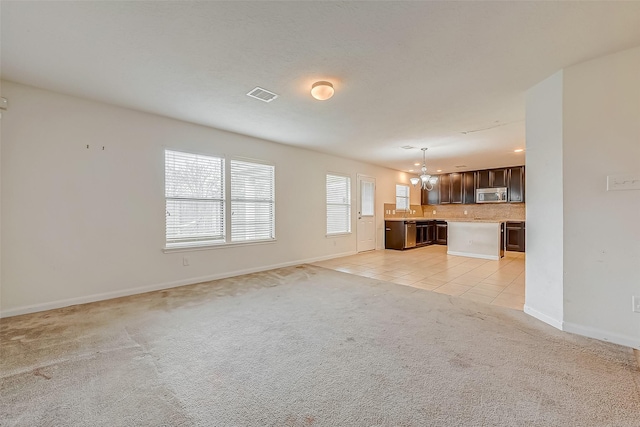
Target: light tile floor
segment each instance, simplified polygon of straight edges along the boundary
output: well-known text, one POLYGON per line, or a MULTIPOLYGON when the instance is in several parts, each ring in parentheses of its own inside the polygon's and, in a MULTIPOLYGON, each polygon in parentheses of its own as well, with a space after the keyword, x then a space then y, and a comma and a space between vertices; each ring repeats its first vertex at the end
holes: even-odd
POLYGON ((405 251, 387 250, 377 250, 315 263, 315 265, 347 273, 368 277, 469 299, 475 301, 519 310, 523 310, 525 291, 525 253, 507 252, 503 259, 496 261, 447 255, 445 246, 434 245, 405 251))

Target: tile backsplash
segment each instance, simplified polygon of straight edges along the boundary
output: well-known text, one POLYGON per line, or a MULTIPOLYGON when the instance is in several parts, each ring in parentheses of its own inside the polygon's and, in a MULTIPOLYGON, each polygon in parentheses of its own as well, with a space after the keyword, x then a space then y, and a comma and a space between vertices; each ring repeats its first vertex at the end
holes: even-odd
POLYGON ((465 205, 461 204, 435 205, 410 205, 410 212, 406 212, 386 213, 395 211, 395 204, 390 204, 384 203, 385 218, 422 218, 445 219, 488 219, 511 220, 526 220, 526 203, 483 204, 469 204, 465 205))

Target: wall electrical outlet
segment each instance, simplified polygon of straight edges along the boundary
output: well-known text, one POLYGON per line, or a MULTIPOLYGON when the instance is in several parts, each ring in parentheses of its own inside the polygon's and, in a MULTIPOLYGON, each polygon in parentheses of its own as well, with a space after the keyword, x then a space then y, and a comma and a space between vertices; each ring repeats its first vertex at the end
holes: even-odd
POLYGON ((432 212, 434 216, 436 214, 436 210, 434 210, 432 212))
POLYGON ((189 266, 189 258, 187 257, 183 257, 183 266, 189 266))
POLYGON ((640 313, 640 296, 632 296, 633 310, 633 312, 640 313))

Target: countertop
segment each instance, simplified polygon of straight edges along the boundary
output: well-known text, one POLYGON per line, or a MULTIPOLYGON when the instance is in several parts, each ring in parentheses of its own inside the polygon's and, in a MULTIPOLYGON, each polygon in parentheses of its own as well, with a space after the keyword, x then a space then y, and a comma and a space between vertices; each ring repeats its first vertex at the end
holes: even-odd
POLYGON ((415 221, 419 222, 428 221, 435 221, 458 222, 486 223, 498 223, 510 221, 511 222, 523 222, 526 220, 518 219, 485 219, 463 218, 385 218, 385 221, 415 221))

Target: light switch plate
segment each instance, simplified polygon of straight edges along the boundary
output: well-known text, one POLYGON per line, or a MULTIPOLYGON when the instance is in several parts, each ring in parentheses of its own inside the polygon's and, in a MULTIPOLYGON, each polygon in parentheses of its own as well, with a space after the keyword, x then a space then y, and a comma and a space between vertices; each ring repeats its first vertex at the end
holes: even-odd
POLYGON ((640 175, 608 175, 607 178, 607 191, 639 190, 640 190, 640 175))
POLYGON ((640 296, 633 296, 632 298, 633 308, 633 312, 640 313, 640 296))

